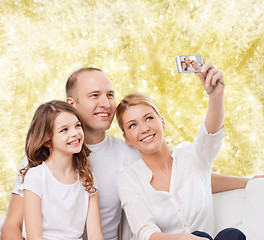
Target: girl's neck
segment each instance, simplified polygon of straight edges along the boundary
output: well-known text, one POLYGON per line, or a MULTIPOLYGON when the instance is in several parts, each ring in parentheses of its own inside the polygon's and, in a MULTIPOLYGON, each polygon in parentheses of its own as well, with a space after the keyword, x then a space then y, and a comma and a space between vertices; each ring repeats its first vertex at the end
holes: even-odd
POLYGON ((52 174, 57 180, 58 181, 63 184, 74 184, 78 179, 78 175, 74 168, 72 163, 73 159, 73 155, 67 155, 53 152, 45 162, 52 174))
POLYGON ((58 152, 51 152, 50 156, 48 158, 45 162, 52 172, 62 175, 67 175, 72 173, 75 172, 73 165, 73 155, 71 154, 67 155, 63 154, 61 154, 58 152))

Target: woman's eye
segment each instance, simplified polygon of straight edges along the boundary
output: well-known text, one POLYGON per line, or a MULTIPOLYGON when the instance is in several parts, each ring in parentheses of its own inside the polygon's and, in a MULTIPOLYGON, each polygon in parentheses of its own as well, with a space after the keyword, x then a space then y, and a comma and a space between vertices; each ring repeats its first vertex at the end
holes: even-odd
POLYGON ((146 121, 149 121, 153 119, 153 117, 150 117, 150 116, 146 118, 146 121))
POLYGON ((137 124, 131 124, 129 127, 129 129, 131 129, 137 126, 135 125, 137 124))

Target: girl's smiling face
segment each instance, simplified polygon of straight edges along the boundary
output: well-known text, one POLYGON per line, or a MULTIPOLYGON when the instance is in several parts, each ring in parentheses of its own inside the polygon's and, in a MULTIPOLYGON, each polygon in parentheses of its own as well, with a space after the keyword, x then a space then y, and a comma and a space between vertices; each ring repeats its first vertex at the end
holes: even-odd
POLYGON ((53 153, 58 151, 65 154, 70 154, 79 153, 81 150, 84 139, 84 133, 81 124, 79 120, 74 114, 67 112, 62 112, 55 118, 53 126, 53 135, 51 139, 51 150, 53 153))
POLYGON ((140 105, 131 106, 125 111, 122 117, 123 123, 124 134, 124 138, 127 144, 132 145, 138 149, 142 155, 146 154, 150 154, 154 153, 160 149, 164 141, 163 132, 165 125, 164 121, 156 112, 152 107, 142 104, 138 104, 140 105))

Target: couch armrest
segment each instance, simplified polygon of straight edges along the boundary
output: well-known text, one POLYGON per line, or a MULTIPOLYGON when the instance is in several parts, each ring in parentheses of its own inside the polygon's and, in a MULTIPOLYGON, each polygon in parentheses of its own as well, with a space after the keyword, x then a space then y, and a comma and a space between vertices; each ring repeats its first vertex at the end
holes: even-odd
POLYGON ((241 229, 245 234, 247 238, 247 240, 254 240, 263 239, 264 213, 264 178, 258 178, 249 181, 245 190, 246 194, 245 210, 243 215, 241 229))
POLYGON ((239 227, 242 223, 242 219, 244 211, 246 198, 245 189, 235 189, 237 190, 233 190, 219 193, 213 194, 213 204, 215 219, 215 235, 220 231, 226 228, 231 227, 239 227))

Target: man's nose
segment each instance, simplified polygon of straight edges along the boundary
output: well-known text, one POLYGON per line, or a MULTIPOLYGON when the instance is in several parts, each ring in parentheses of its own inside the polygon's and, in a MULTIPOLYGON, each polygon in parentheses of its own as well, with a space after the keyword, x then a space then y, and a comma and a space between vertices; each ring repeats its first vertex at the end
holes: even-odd
POLYGON ((105 95, 104 95, 100 97, 100 102, 99 103, 100 107, 110 107, 110 103, 108 97, 105 95))

